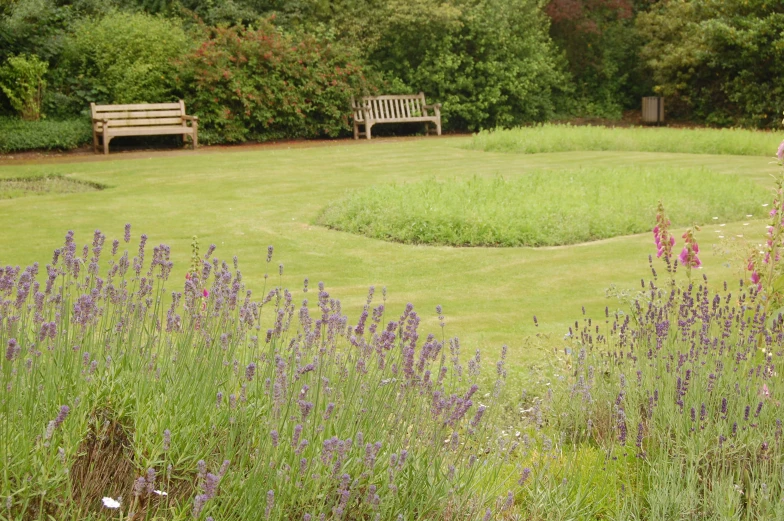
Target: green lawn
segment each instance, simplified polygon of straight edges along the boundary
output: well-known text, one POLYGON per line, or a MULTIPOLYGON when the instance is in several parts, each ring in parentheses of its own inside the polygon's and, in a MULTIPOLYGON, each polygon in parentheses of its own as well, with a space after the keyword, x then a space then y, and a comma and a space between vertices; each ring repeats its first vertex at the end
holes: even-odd
MULTIPOLYGON (((0 262, 6 264, 47 263, 68 229, 76 230, 78 244, 87 244, 98 227, 110 238, 122 238, 124 223, 132 222, 134 239, 146 232, 150 245, 170 244, 175 262, 175 280, 181 280, 189 263, 191 235, 198 235, 202 245, 217 243, 217 256, 228 259, 237 254, 248 287, 260 292, 266 270, 277 278, 277 262, 285 264, 284 286, 299 290, 304 278, 325 282, 329 293, 341 299, 350 322, 356 322, 369 285, 388 287, 390 309, 397 311, 411 301, 427 320, 425 330, 438 327, 434 307, 442 303, 447 319, 447 334, 459 336, 465 350, 496 348, 508 343, 513 363, 540 358, 530 347, 534 313, 539 317, 540 331, 558 339, 580 314, 581 305, 597 317, 617 302, 605 299, 605 289, 611 284, 633 288, 649 275, 647 256, 655 251, 650 233, 564 247, 540 248, 452 248, 395 244, 326 229, 312 224, 322 207, 353 190, 393 182, 410 182, 432 177, 443 180, 483 176, 513 179, 533 170, 584 167, 657 166, 703 168, 720 173, 737 173, 770 187, 770 175, 779 169, 768 157, 630 152, 567 152, 526 155, 469 150, 470 137, 447 137, 359 142, 341 141, 322 146, 279 146, 120 155, 105 160, 89 157, 83 162, 0 163, 0 178, 60 174, 110 186, 106 190, 0 200, 0 262), (271 243, 276 248, 272 266, 265 265, 266 249, 271 243)), ((715 282, 738 278, 726 258, 712 251, 720 236, 763 237, 765 223, 761 199, 759 215, 745 222, 708 224, 699 235, 706 271, 715 282)))

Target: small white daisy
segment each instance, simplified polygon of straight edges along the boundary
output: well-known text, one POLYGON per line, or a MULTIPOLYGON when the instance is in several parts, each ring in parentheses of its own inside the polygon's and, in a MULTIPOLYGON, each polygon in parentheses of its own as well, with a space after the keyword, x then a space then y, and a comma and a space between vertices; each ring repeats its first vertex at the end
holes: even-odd
POLYGON ((120 501, 110 497, 104 497, 103 496, 102 501, 104 507, 112 509, 116 509, 120 507, 121 506, 120 501))

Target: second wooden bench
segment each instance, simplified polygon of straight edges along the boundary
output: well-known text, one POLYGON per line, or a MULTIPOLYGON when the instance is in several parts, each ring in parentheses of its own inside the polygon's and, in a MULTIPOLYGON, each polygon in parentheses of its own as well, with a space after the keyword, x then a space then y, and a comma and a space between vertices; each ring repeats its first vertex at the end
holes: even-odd
POLYGON ((381 123, 424 122, 426 133, 430 132, 428 123, 434 123, 437 135, 441 135, 441 125, 440 104, 427 105, 425 99, 424 92, 412 95, 394 95, 368 96, 362 97, 357 103, 352 95, 351 101, 354 124, 354 138, 357 139, 362 135, 371 140, 371 130, 374 125, 381 123), (359 130, 360 124, 364 126, 364 133, 359 130))

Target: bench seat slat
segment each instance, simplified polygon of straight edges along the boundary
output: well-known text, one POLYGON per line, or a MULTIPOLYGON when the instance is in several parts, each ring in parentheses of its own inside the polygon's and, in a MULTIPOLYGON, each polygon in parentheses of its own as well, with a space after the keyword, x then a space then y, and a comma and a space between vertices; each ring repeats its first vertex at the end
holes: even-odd
POLYGON ((113 128, 116 127, 137 127, 161 125, 174 125, 182 123, 182 117, 168 117, 166 118, 129 119, 112 119, 108 120, 108 125, 113 128))
MULTIPOLYGON (((184 126, 154 126, 150 127, 111 127, 111 137, 120 136, 153 135, 186 134, 193 134, 193 128, 184 126)), ((99 130, 97 134, 102 134, 99 130)))

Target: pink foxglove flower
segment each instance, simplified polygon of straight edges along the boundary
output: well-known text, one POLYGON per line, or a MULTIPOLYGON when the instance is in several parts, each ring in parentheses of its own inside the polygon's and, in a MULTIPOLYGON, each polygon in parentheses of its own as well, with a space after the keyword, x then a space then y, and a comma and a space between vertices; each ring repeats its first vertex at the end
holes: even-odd
POLYGON ((778 148, 777 153, 777 157, 779 160, 784 162, 784 141, 782 141, 778 148))

